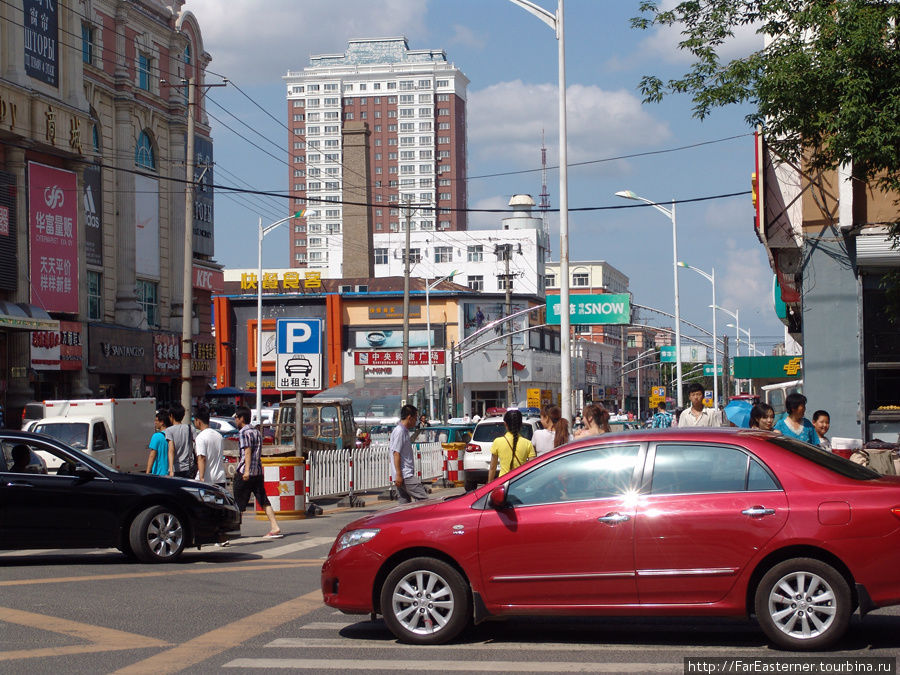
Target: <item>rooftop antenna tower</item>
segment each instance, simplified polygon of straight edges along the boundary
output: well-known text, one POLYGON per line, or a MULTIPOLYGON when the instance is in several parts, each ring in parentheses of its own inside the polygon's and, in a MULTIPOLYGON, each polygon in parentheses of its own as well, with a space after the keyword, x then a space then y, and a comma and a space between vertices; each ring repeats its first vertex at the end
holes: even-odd
POLYGON ((547 212, 550 207, 550 198, 547 185, 547 151, 544 138, 544 131, 542 128, 541 163, 542 161, 542 186, 538 208, 541 213, 541 217, 543 222, 543 233, 545 241, 545 246, 546 256, 549 260, 550 254, 550 242, 549 223, 547 217, 547 212))

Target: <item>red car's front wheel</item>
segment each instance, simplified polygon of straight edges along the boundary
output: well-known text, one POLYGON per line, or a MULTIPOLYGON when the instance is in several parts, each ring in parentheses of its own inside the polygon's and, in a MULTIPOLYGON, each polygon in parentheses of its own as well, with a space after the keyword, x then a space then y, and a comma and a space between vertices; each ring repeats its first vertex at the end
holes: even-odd
POLYGON ((381 591, 381 610, 387 625, 397 638, 404 642, 424 645, 445 643, 456 637, 468 624, 471 613, 470 595, 467 582, 455 568, 443 561, 420 556, 403 562, 392 570, 386 579, 381 591))

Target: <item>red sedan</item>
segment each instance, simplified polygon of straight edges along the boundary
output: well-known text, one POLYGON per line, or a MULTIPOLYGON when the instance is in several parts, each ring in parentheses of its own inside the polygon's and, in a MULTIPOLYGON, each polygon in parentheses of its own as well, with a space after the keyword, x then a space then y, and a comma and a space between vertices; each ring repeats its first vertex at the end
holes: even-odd
POLYGON ((768 638, 779 647, 796 650, 823 649, 845 633, 853 612, 900 604, 900 477, 888 477, 808 445, 765 432, 747 430, 675 429, 607 435, 574 442, 528 463, 473 492, 384 511, 353 522, 340 532, 321 571, 325 604, 351 614, 380 613, 399 640, 420 644, 439 644, 454 639, 470 621, 517 615, 755 616, 768 638))

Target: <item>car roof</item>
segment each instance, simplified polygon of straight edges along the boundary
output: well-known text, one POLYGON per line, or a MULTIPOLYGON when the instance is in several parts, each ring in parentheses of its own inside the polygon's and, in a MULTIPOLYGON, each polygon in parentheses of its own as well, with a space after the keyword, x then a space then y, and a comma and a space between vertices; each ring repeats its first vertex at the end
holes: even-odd
MULTIPOLYGON (((492 423, 503 422, 503 416, 492 416, 481 419, 475 426, 485 423, 492 423)), ((528 414, 523 414, 522 416, 523 422, 539 421, 540 420, 539 416, 536 416, 528 414)))

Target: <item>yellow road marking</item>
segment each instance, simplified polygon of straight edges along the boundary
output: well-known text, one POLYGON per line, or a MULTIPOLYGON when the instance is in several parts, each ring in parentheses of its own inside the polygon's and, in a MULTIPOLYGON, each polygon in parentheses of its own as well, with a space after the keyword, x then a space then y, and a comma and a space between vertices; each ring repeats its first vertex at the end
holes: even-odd
POLYGON ((0 607, 0 622, 6 622, 65 635, 85 641, 89 644, 80 645, 43 648, 34 650, 20 650, 0 652, 0 661, 17 659, 45 657, 97 652, 167 646, 171 644, 165 641, 132 633, 40 614, 9 608, 0 607))
POLYGON ((139 572, 98 575, 90 575, 70 577, 41 578, 0 581, 0 587, 7 586, 17 586, 37 584, 48 584, 90 581, 102 581, 118 579, 147 578, 177 575, 182 574, 204 574, 235 570, 240 571, 250 571, 296 567, 310 567, 323 565, 321 559, 292 559, 275 561, 261 559, 260 564, 253 564, 237 566, 219 564, 209 567, 153 572, 139 572))
POLYGON ((158 675, 177 672, 185 670, 283 624, 296 619, 322 606, 322 598, 321 591, 317 590, 246 617, 243 617, 234 622, 208 632, 166 651, 116 671, 116 674, 146 674, 158 675))

